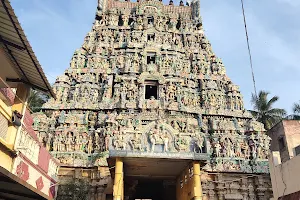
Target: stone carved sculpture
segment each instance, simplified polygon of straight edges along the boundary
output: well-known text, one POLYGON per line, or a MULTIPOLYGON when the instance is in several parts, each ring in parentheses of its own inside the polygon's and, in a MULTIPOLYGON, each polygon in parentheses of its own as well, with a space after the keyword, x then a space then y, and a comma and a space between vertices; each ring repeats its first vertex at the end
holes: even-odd
MULTIPOLYGON (((48 149, 65 165, 88 166, 98 165, 89 157, 109 151, 124 151, 128 152, 169 155, 175 153, 209 157, 209 163, 204 167, 207 171, 253 173, 268 173, 267 161, 270 139, 265 135, 263 125, 252 118, 250 113, 245 110, 243 102, 238 86, 234 85, 228 77, 223 63, 214 53, 204 33, 199 10, 199 0, 192 1, 190 6, 173 6, 165 7, 161 1, 151 0, 136 2, 118 2, 110 4, 102 4, 92 29, 87 35, 81 48, 76 50, 70 62, 70 66, 62 76, 58 77, 53 87, 57 97, 48 101, 43 107, 43 113, 35 113, 34 128, 48 149)), ((216 195, 214 188, 207 188, 208 195, 212 197, 216 195)))
MULTIPOLYGON (((102 163, 90 158, 109 151, 122 151, 140 154, 181 155, 208 156, 207 165, 203 167, 203 171, 223 173, 224 177, 217 177, 220 181, 229 175, 225 172, 252 173, 268 173, 267 159, 270 140, 265 134, 262 124, 255 121, 245 109, 238 86, 234 85, 228 77, 223 63, 214 53, 211 46, 204 33, 199 8, 201 3, 197 0, 190 2, 190 6, 166 6, 160 1, 152 0, 133 2, 109 2, 112 0, 102 0, 99 4, 94 25, 87 35, 81 48, 76 50, 70 62, 70 66, 62 76, 58 77, 53 87, 57 97, 48 101, 43 107, 42 113, 35 114, 34 128, 47 148, 64 165, 91 167, 102 163)), ((213 182, 208 179, 203 185, 203 194, 209 199, 250 199, 263 198, 265 193, 256 191, 265 189, 262 179, 256 182, 244 179, 239 183, 226 184, 213 182)), ((236 179, 227 177, 226 180, 236 179)))
POLYGON ((204 141, 204 136, 202 134, 198 134, 195 139, 196 144, 194 148, 194 152, 203 153, 204 142, 205 140, 204 141))

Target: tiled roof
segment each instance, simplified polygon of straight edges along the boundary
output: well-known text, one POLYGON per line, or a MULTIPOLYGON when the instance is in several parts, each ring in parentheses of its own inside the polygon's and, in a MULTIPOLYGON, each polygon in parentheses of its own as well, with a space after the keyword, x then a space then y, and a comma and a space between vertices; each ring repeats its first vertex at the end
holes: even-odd
POLYGON ((14 80, 16 81, 20 81, 25 83, 36 89, 40 90, 49 94, 54 97, 55 96, 39 62, 36 57, 32 49, 16 16, 8 0, 1 0, 0 5, 0 44, 6 52, 10 57, 15 67, 21 78, 20 80, 14 80))

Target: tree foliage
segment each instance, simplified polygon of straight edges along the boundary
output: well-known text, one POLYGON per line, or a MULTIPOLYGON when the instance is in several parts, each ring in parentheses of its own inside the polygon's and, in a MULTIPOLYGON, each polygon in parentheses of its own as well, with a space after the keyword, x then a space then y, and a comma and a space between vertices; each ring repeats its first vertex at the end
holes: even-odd
POLYGON ((273 108, 274 103, 278 101, 279 97, 278 96, 274 96, 269 99, 268 98, 269 92, 264 91, 260 91, 258 95, 257 96, 253 94, 252 93, 252 97, 251 102, 253 106, 253 110, 249 110, 255 118, 260 122, 264 124, 266 130, 268 130, 274 125, 278 122, 286 115, 286 111, 283 109, 277 108, 273 108))
POLYGON ((82 179, 77 179, 70 182, 66 183, 59 186, 58 192, 56 200, 88 200, 89 198, 89 194, 90 186, 88 182, 82 179))
POLYGON ((300 120, 300 102, 298 103, 294 103, 293 108, 292 106, 293 114, 288 116, 287 119, 296 120, 300 120))
POLYGON ((41 92, 35 90, 31 90, 30 93, 28 100, 28 104, 30 109, 31 109, 32 112, 38 112, 40 111, 42 106, 49 98, 48 96, 41 92))

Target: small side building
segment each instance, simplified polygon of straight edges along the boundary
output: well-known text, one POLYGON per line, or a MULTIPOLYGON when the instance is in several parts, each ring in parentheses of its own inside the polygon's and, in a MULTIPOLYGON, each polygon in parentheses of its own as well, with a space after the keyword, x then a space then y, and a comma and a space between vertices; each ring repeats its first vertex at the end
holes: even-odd
POLYGON ((271 176, 274 199, 288 200, 289 199, 300 199, 300 176, 299 172, 300 166, 300 120, 283 120, 278 123, 268 131, 268 135, 272 138, 271 145, 271 155, 269 159, 270 167, 270 174, 271 176))
POLYGON ((0 98, 0 199, 9 200, 29 200, 37 199, 42 200, 55 198, 58 184, 57 179, 58 164, 40 142, 32 126, 33 120, 27 106, 29 94, 31 89, 35 89, 46 93, 54 98, 54 94, 48 81, 28 41, 8 0, 2 0, 0 3, 0 98))

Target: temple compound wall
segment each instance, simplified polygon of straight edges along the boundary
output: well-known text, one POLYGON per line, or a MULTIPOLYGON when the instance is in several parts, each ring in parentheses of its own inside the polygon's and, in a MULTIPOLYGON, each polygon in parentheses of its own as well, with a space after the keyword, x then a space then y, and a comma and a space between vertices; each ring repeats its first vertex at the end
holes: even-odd
MULTIPOLYGON (((232 173, 220 173, 201 171, 201 178, 202 192, 202 196, 203 200, 235 199, 255 199, 268 200, 273 196, 271 182, 268 174, 258 174, 232 173)), ((62 180, 58 194, 58 199, 66 200, 69 199, 79 199, 84 196, 88 199, 97 200, 108 200, 113 199, 113 182, 110 176, 108 167, 103 167, 90 169, 82 168, 74 168, 69 167, 65 168, 61 168, 59 175, 60 180, 62 180), (71 186, 70 182, 76 183, 71 186)), ((166 180, 167 185, 171 183, 166 180)), ((170 184, 176 184, 175 182, 170 184)))
MULTIPOLYGON (((181 3, 176 7, 171 0, 169 5, 163 5, 162 1, 148 0, 136 2, 105 0, 99 1, 95 21, 91 30, 87 35, 81 48, 75 51, 68 68, 63 75, 59 76, 53 86, 57 99, 50 99, 43 107, 43 112, 35 114, 34 128, 39 131, 39 139, 61 164, 61 180, 70 180, 65 184, 61 183, 58 198, 75 195, 62 188, 71 182, 80 191, 79 186, 87 187, 90 199, 133 199, 129 194, 138 189, 138 182, 127 183, 130 178, 156 174, 163 179, 163 185, 169 184, 175 187, 179 180, 179 190, 186 194, 188 190, 183 191, 186 183, 202 190, 193 192, 194 197, 206 199, 267 199, 272 195, 269 174, 268 158, 270 138, 266 135, 262 124, 256 121, 244 107, 243 98, 238 88, 226 75, 226 71, 221 59, 215 55, 204 33, 200 12, 200 2, 196 0, 185 6, 181 3), (193 174, 194 168, 190 168, 183 177, 178 176, 192 163, 201 170, 197 176, 193 174), (122 163, 118 169, 115 163, 122 163), (141 162, 146 165, 140 167, 141 162), (190 183, 189 178, 195 180, 190 183), (117 188, 123 188, 120 192, 117 188)), ((176 195, 178 200, 188 197, 179 197, 181 193, 176 195)))

